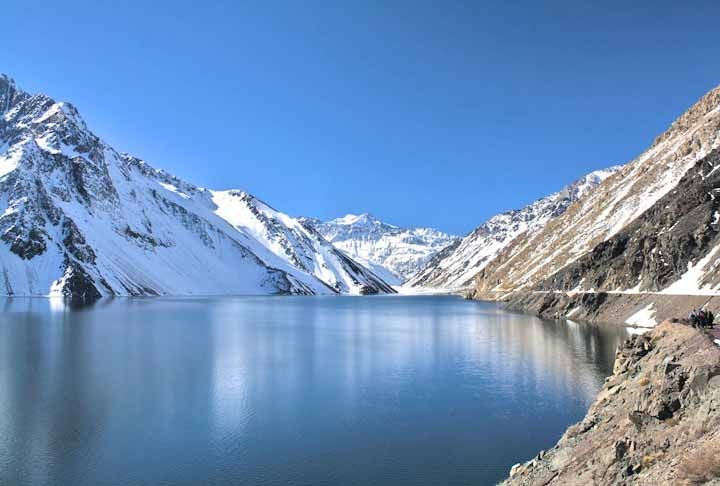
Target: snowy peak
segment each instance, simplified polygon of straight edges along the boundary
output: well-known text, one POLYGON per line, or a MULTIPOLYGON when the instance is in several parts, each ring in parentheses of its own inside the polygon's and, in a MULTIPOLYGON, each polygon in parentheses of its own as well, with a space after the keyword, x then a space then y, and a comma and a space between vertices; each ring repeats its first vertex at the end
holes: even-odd
POLYGON ((366 227, 398 228, 397 227, 383 222, 368 213, 363 213, 359 215, 348 214, 343 217, 332 220, 327 223, 341 226, 349 226, 366 227))
POLYGON ((366 294, 364 293, 392 292, 391 288, 377 276, 353 262, 317 233, 313 227, 278 211, 246 192, 232 190, 228 191, 211 191, 213 201, 217 208, 214 212, 251 240, 258 242, 261 247, 253 246, 257 254, 274 255, 288 264, 318 278, 339 293, 366 294))
POLYGON ((396 285, 401 283, 415 273, 436 253, 456 241, 455 237, 431 228, 403 228, 386 223, 367 213, 357 215, 351 214, 325 222, 314 219, 305 219, 307 223, 312 226, 326 239, 338 248, 382 276, 384 280, 396 285))
POLYGON ((355 224, 359 222, 365 222, 373 218, 368 213, 364 213, 360 215, 348 214, 340 218, 337 218, 331 221, 336 224, 349 225, 355 224))

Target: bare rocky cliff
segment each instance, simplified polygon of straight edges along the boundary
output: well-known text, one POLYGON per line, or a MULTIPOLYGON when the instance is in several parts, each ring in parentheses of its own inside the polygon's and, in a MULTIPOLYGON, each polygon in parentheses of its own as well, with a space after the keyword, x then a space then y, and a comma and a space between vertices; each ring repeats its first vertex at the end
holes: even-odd
POLYGON ((682 324, 666 321, 649 333, 632 337, 618 350, 614 370, 583 420, 569 429, 552 449, 541 452, 530 461, 514 466, 504 485, 615 485, 720 484, 720 454, 720 349, 709 334, 682 324))

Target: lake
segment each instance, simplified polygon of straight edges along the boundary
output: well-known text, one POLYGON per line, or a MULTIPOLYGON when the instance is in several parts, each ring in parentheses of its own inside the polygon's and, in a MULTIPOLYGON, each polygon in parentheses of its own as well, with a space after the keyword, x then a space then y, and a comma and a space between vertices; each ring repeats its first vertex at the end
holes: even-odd
POLYGON ((16 485, 173 485, 223 484, 288 486, 319 485, 492 485, 507 475, 510 467, 553 445, 568 425, 581 419, 612 368, 616 345, 628 335, 622 328, 581 325, 567 321, 543 321, 531 316, 508 313, 495 305, 447 296, 381 296, 373 297, 254 297, 115 299, 84 310, 68 310, 58 300, 5 298, 0 306, 0 483, 16 485))

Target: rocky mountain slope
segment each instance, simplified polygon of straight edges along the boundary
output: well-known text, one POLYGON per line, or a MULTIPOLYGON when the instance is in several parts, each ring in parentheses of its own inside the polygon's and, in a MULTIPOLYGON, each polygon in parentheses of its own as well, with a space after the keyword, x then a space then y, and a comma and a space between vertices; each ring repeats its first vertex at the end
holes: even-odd
POLYGON ((634 336, 617 353, 614 370, 583 420, 569 429, 552 449, 542 451, 532 460, 514 467, 504 485, 617 485, 704 484, 710 481, 717 485, 720 472, 720 457, 716 454, 720 443, 720 416, 717 412, 717 405, 720 401, 720 349, 705 332, 679 324, 664 322, 649 334, 634 336))
MULTIPOLYGON (((720 143, 720 89, 716 88, 705 96, 654 142, 651 148, 621 169, 617 176, 610 179, 598 190, 571 207, 560 217, 547 224, 541 231, 528 235, 508 248, 483 270, 478 281, 478 290, 503 290, 533 287, 580 258, 598 245, 611 239, 677 187, 682 178, 720 143)), ((582 288, 591 289, 589 280, 582 288)))
POLYGON ((718 269, 720 262, 717 233, 720 214, 716 199, 720 188, 716 170, 720 161, 720 87, 711 91, 672 124, 647 151, 624 167, 587 197, 572 205, 562 216, 551 221, 540 231, 520 237, 502 251, 477 276, 475 291, 477 297, 499 296, 511 300, 514 307, 530 309, 547 316, 583 318, 595 320, 614 314, 629 323, 654 322, 651 318, 664 302, 662 296, 679 295, 720 296, 718 269))
POLYGON ((344 217, 325 222, 315 219, 306 219, 310 224, 332 244, 371 269, 386 281, 395 285, 403 282, 417 272, 438 252, 457 241, 457 237, 452 236, 431 228, 402 228, 385 223, 368 214, 355 215, 349 214, 344 217))
POLYGON ((506 247, 520 235, 537 232, 551 220, 563 214, 572 203, 584 197, 593 190, 604 180, 617 171, 620 167, 613 167, 608 169, 592 172, 564 188, 560 191, 540 199, 521 209, 504 212, 491 218, 454 245, 437 254, 415 275, 407 282, 406 286, 456 289, 471 287, 475 275, 489 263, 506 247))
POLYGON ((275 210, 245 193, 234 191, 210 191, 180 180, 134 157, 119 153, 90 131, 73 105, 57 102, 42 94, 32 95, 19 90, 9 77, 0 75, 0 238, 0 295, 63 295, 74 301, 90 301, 107 295, 145 295, 311 293, 363 293, 392 292, 391 288, 377 276, 328 244, 313 228, 275 210))
POLYGON ((685 173, 673 190, 661 198, 647 210, 611 237, 600 243, 571 263, 538 284, 539 289, 554 289, 570 291, 576 289, 633 289, 658 292, 675 289, 692 293, 706 287, 710 289, 716 285, 714 272, 697 274, 702 279, 689 284, 686 289, 679 289, 682 279, 694 262, 715 251, 720 241, 717 237, 720 229, 720 198, 715 198, 714 194, 720 187, 720 172, 714 169, 720 167, 720 151, 714 149, 685 173))

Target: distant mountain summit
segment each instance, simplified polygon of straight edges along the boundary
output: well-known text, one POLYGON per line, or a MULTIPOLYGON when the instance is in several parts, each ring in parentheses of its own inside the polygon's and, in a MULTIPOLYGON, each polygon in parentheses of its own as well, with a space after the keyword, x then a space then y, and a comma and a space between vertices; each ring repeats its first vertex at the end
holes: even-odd
POLYGON ((58 102, 42 94, 31 95, 20 90, 9 76, 1 75, 0 84, 0 295, 61 295, 79 303, 113 295, 262 294, 287 293, 294 294, 373 293, 394 291, 382 279, 332 246, 312 228, 241 191, 210 191, 179 179, 132 156, 118 152, 90 131, 73 104, 58 102))
POLYGON ((618 166, 593 172, 581 178, 559 191, 536 201, 521 209, 504 212, 494 216, 463 238, 436 255, 415 275, 406 284, 406 286, 454 289, 466 288, 472 286, 474 277, 506 247, 522 234, 535 232, 543 227, 551 220, 563 214, 571 204, 583 198, 597 187, 604 180, 619 170, 618 166))
POLYGON ((335 246, 383 277, 386 281, 396 284, 400 284, 417 272, 434 254, 455 242, 457 237, 429 228, 403 228, 383 222, 368 213, 357 215, 350 214, 327 222, 309 218, 305 220, 335 246))

